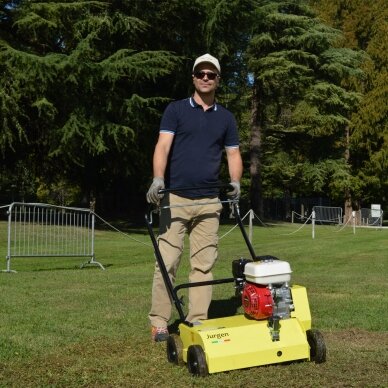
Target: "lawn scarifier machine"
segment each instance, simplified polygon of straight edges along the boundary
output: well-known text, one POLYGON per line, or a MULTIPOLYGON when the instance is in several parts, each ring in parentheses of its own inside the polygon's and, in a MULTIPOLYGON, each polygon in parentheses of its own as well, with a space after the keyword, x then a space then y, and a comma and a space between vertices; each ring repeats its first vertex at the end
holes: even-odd
MULTIPOLYGON (((235 218, 250 253, 251 259, 242 258, 233 260, 232 265, 233 277, 202 282, 181 284, 174 287, 169 277, 152 228, 152 218, 145 216, 148 230, 154 247, 155 255, 168 291, 179 314, 178 333, 170 334, 167 341, 167 357, 169 362, 179 365, 187 364, 190 374, 198 376, 205 376, 211 373, 300 360, 322 363, 326 360, 326 348, 322 334, 317 330, 311 328, 311 318, 306 289, 302 286, 290 284, 291 270, 289 263, 272 256, 257 256, 247 235, 240 214, 238 201, 223 201, 233 205, 235 218), (244 314, 204 320, 194 324, 187 322, 182 308, 183 302, 178 296, 178 291, 184 288, 221 284, 223 283, 234 283, 235 293, 240 296, 244 314)), ((230 185, 221 184, 216 186, 224 189, 230 185)), ((168 189, 159 192, 168 193, 168 189)), ((164 207, 160 211, 170 207, 164 207)))

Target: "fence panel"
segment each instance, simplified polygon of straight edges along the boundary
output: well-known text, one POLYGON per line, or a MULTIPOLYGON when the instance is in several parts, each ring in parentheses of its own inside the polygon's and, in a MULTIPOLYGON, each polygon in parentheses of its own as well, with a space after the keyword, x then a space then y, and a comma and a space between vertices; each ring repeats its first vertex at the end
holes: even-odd
POLYGON ((383 211, 381 210, 376 211, 369 208, 361 208, 358 212, 358 217, 360 225, 365 226, 373 226, 380 227, 382 226, 383 216, 383 211))
POLYGON ((334 223, 341 224, 342 222, 342 213, 343 211, 341 207, 318 206, 313 206, 313 211, 315 212, 316 222, 327 223, 334 223))
POLYGON ((102 269, 104 269, 103 265, 95 260, 94 245, 94 233, 95 217, 94 212, 89 209, 67 207, 36 203, 22 203, 14 202, 8 206, 7 245, 7 268, 2 272, 16 272, 11 270, 11 257, 90 257, 89 261, 82 264, 81 268, 89 264, 98 266, 102 269))

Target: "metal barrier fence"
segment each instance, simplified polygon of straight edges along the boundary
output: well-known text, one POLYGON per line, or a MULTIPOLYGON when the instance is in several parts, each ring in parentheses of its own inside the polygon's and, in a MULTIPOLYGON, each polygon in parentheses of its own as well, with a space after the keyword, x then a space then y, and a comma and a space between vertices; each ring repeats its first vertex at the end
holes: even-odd
POLYGON ((369 208, 361 208, 357 213, 357 222, 359 225, 366 226, 372 226, 381 227, 383 222, 383 210, 373 210, 369 208))
POLYGON ((341 207, 316 206, 313 206, 313 212, 315 212, 315 218, 316 222, 325 223, 335 223, 340 224, 342 223, 343 211, 341 207))
POLYGON ((1 272, 16 272, 11 269, 11 258, 20 257, 90 257, 89 261, 84 263, 79 267, 83 268, 86 265, 95 265, 103 269, 103 265, 95 260, 94 245, 94 236, 95 216, 93 211, 89 209, 67 207, 36 203, 22 203, 14 202, 8 206, 7 244, 6 269, 1 272))

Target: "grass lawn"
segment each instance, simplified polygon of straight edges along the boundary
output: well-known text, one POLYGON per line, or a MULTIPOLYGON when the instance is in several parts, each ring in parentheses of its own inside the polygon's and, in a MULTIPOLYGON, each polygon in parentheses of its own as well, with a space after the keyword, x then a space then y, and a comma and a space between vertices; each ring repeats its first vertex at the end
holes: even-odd
MULTIPOLYGON (((106 267, 105 272, 97 267, 80 269, 83 258, 12 258, 12 269, 18 270, 16 274, 0 273, 1 312, 0 317, 0 387, 233 387, 237 386, 266 387, 282 386, 297 387, 387 387, 388 353, 388 229, 357 229, 355 235, 351 227, 341 230, 333 226, 317 226, 314 240, 309 226, 299 229, 299 225, 277 224, 270 227, 254 227, 253 244, 258 255, 268 254, 289 261, 293 271, 291 283, 306 286, 308 294, 313 327, 319 329, 324 336, 328 352, 327 362, 323 364, 305 362, 254 368, 214 374, 204 378, 191 377, 186 368, 167 363, 165 343, 151 344, 149 324, 147 318, 154 261, 150 240, 144 229, 127 229, 125 234, 109 229, 96 230, 96 259, 106 267)), ((214 274, 216 278, 231 277, 231 260, 241 257, 250 257, 238 228, 231 231, 232 225, 222 225, 220 233, 220 253, 214 274)), ((228 309, 228 301, 234 294, 233 285, 226 284, 214 287, 214 302, 211 307, 211 313, 220 308, 228 309)), ((6 269, 6 223, 0 221, 0 269, 6 269)), ((186 251, 179 273, 178 283, 187 282, 188 264, 186 251)), ((178 316, 175 312, 172 323, 178 316)))

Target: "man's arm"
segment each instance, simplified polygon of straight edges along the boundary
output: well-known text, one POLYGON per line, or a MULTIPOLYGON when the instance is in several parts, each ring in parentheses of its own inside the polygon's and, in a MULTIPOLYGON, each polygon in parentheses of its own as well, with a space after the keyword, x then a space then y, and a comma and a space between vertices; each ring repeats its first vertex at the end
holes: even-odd
POLYGON ((155 147, 153 158, 153 171, 154 177, 159 177, 164 179, 165 172, 167 164, 169 154, 171 147, 173 141, 174 135, 170 133, 160 133, 159 136, 158 141, 155 147))
POLYGON ((174 135, 169 133, 160 133, 158 141, 155 147, 153 159, 153 175, 154 173, 153 181, 146 195, 147 201, 154 204, 159 204, 160 200, 163 196, 163 194, 159 194, 160 190, 165 188, 164 177, 168 159, 168 157, 171 147, 174 135))
POLYGON ((240 151, 238 147, 234 147, 236 148, 226 148, 226 153, 227 159, 230 178, 232 182, 240 182, 242 176, 243 170, 243 165, 241 156, 240 151))
POLYGON ((230 185, 233 189, 229 192, 227 192, 228 197, 233 200, 238 200, 240 196, 240 180, 242 176, 243 168, 242 160, 240 152, 238 147, 234 148, 227 148, 226 151, 229 170, 230 178, 231 180, 230 185))

